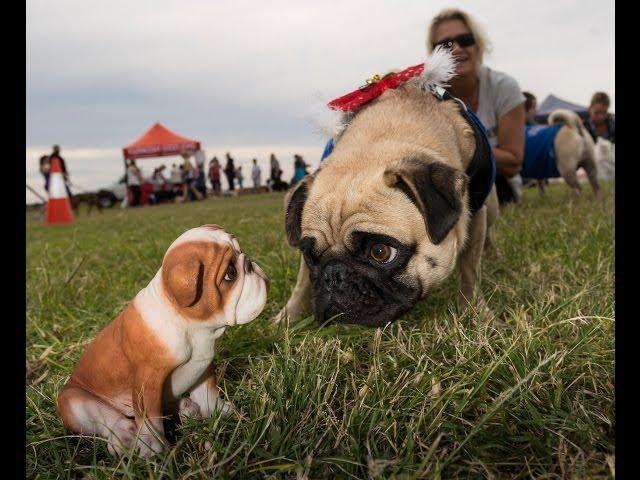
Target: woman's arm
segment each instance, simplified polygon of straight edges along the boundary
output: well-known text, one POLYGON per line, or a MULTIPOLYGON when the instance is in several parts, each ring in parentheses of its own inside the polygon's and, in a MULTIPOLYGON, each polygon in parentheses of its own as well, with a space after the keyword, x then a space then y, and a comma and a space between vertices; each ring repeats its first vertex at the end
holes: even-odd
POLYGON ((492 148, 496 159, 497 173, 509 177, 515 175, 521 170, 524 153, 524 131, 525 117, 524 104, 520 104, 499 118, 498 123, 498 145, 492 148))

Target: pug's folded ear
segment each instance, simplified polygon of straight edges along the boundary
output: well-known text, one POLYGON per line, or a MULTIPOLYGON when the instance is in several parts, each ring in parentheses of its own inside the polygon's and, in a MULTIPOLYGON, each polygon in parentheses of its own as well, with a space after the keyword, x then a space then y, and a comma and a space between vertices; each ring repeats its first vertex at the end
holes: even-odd
POLYGON ((468 179, 467 175, 441 162, 435 162, 427 163, 424 159, 405 159, 384 172, 384 180, 387 186, 401 189, 417 207, 424 219, 427 232, 433 244, 439 244, 447 235, 459 219, 463 208, 462 200, 468 184, 468 179))
POLYGON ((298 246, 300 241, 302 232, 301 228, 302 212, 307 199, 309 189, 313 180, 313 175, 307 175, 295 186, 293 190, 289 192, 285 198, 285 228, 289 244, 294 247, 298 246))

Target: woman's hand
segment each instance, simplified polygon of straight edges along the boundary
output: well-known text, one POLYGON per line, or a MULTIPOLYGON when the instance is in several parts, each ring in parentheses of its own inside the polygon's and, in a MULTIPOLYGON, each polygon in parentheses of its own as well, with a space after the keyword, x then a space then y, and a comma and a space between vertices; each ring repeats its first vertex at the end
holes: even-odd
POLYGON ((524 104, 521 104, 500 117, 498 121, 498 145, 492 149, 496 159, 497 173, 509 178, 519 173, 522 167, 524 152, 524 133, 525 117, 524 104))

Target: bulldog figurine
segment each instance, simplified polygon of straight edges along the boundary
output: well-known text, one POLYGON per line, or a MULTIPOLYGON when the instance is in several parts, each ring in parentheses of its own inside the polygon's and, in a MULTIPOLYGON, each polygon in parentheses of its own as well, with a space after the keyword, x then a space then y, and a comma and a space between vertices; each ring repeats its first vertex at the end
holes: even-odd
POLYGON ((257 264, 249 259, 241 250, 237 240, 217 225, 205 225, 187 231, 172 243, 165 255, 160 269, 151 281, 115 319, 109 323, 87 347, 58 398, 58 410, 65 426, 73 432, 106 438, 110 454, 119 455, 132 450, 146 458, 166 448, 163 415, 178 413, 182 416, 209 417, 217 410, 224 413, 231 407, 219 395, 213 364, 215 342, 229 326, 244 324, 256 318, 265 306, 269 281, 257 264))

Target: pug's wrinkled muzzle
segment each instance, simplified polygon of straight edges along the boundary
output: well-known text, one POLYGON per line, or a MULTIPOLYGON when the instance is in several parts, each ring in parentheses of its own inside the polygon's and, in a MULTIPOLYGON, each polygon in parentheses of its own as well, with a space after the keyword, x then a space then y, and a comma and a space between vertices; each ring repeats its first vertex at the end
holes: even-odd
POLYGON ((316 320, 322 324, 332 322, 377 327, 384 326, 412 307, 417 299, 412 295, 402 295, 384 288, 373 279, 357 271, 340 261, 331 261, 326 264, 315 278, 313 292, 313 309, 316 320))

